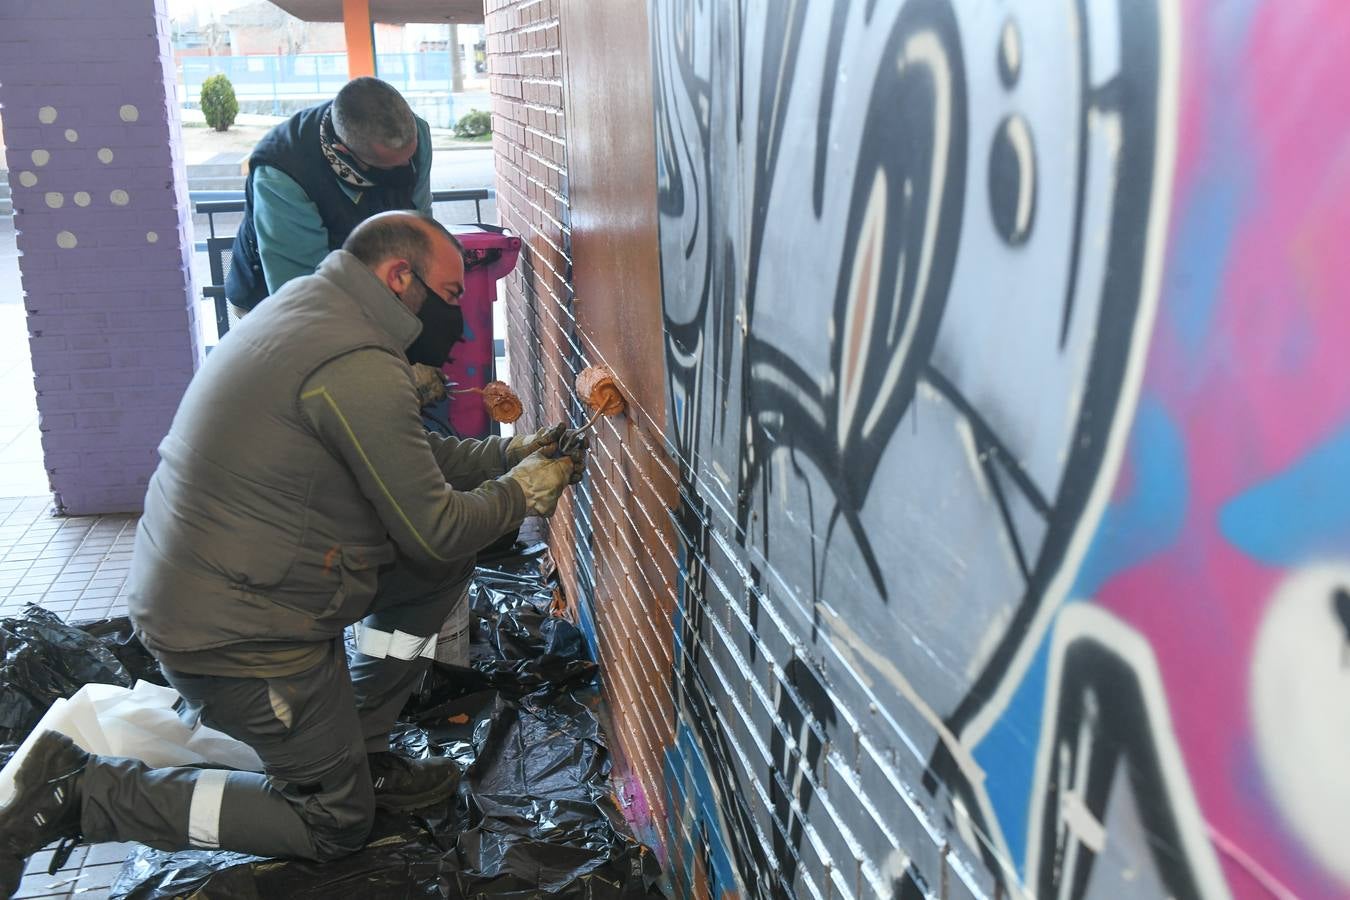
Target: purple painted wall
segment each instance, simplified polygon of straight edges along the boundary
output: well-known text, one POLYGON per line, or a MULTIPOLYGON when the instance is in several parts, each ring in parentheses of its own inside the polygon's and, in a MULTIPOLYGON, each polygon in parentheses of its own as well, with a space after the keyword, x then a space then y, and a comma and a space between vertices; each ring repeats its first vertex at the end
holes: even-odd
POLYGON ((156 459, 156 450, 199 357, 191 289, 188 208, 165 0, 7 0, 0 15, 0 101, 4 108, 8 164, 46 463, 58 507, 71 514, 139 510, 156 459))

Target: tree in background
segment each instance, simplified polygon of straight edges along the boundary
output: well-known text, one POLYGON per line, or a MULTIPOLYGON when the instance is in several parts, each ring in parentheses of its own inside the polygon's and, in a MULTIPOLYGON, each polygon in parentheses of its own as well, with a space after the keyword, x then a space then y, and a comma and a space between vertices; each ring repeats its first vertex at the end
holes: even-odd
POLYGON ((479 138, 492 134, 492 121, 490 113, 482 110, 472 110, 454 122, 454 134, 460 138, 479 138))
POLYGON ((232 84, 224 74, 216 74, 203 81, 200 94, 200 104, 207 124, 218 132, 225 132, 234 122, 239 110, 239 105, 232 84))

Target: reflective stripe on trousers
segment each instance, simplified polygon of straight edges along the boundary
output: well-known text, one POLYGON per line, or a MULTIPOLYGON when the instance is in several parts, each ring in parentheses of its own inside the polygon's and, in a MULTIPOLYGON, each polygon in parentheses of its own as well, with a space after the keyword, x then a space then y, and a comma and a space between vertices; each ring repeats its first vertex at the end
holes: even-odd
POLYGON ((377 659, 393 658, 410 662, 419 658, 433 658, 435 654, 436 635, 420 637, 395 630, 389 633, 358 623, 353 626, 357 651, 362 654, 377 659))

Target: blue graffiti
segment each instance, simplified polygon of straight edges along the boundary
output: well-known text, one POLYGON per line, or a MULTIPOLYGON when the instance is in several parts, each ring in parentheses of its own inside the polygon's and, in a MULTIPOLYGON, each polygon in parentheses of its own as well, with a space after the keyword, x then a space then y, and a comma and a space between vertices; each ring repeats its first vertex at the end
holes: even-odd
POLYGON ((709 775, 707 763, 687 723, 682 719, 678 724, 676 740, 666 751, 663 768, 668 815, 667 846, 679 852, 670 854, 672 864, 679 858, 682 862, 682 883, 693 886, 695 862, 702 857, 708 867, 708 896, 716 897, 727 891, 736 892, 736 881, 730 850, 721 831, 718 798, 709 775), (697 837, 701 845, 695 846, 691 837, 697 837))
POLYGON ((1129 460, 1134 472, 1133 489, 1128 496, 1112 502, 1107 508, 1076 578, 1073 592, 1076 597, 1093 597, 1112 576, 1137 565, 1173 545, 1180 535, 1188 502, 1189 485, 1184 438, 1180 430, 1167 412, 1158 402, 1146 397, 1140 403, 1129 446, 1129 460))
POLYGON ((1245 491, 1224 505, 1219 514, 1219 527, 1225 538, 1248 555, 1268 565, 1282 567, 1294 566, 1316 558, 1343 557, 1350 551, 1350 457, 1350 427, 1346 427, 1279 474, 1245 491))
MULTIPOLYGON (((1217 103, 1207 106, 1205 113, 1210 137, 1206 140, 1204 165, 1196 172, 1184 200, 1178 206, 1182 211, 1176 226, 1176 249, 1170 256, 1166 292, 1169 308, 1183 339, 1191 346, 1199 346, 1211 332, 1213 315, 1223 294, 1223 279, 1228 268, 1236 229, 1251 201, 1241 186, 1259 183, 1252 170, 1254 164, 1245 150, 1250 145, 1246 137, 1253 132, 1251 124, 1243 120, 1241 104, 1217 103)), ((1233 50, 1214 60, 1222 68, 1231 70, 1247 58, 1241 49, 1247 43, 1260 4, 1254 0, 1236 0, 1218 7, 1208 21, 1216 46, 1233 50)), ((1240 81, 1238 72, 1232 72, 1232 82, 1240 81)))
POLYGON ((1046 686, 1050 640, 1047 634, 1000 720, 972 752, 976 761, 989 776, 985 781, 986 791, 996 814, 1012 859, 1024 880, 1028 821, 1046 686))

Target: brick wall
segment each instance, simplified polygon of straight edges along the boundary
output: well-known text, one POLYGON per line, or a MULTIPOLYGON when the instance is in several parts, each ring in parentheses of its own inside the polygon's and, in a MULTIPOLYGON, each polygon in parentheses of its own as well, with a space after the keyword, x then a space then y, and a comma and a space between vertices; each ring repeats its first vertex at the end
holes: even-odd
POLYGON ((155 450, 199 357, 190 285, 187 201, 165 0, 20 0, 6 4, 0 27, 0 97, 6 121, 7 158, 46 464, 59 507, 74 514, 138 510, 156 460, 155 450))
POLYGON ((562 74, 557 7, 553 0, 526 2, 488 0, 485 4, 499 218, 523 240, 519 267, 504 280, 512 345, 512 381, 526 405, 526 417, 519 427, 531 427, 563 416, 566 376, 563 367, 571 355, 566 336, 576 325, 570 310, 571 253, 568 203, 564 184, 566 160, 561 92, 562 74))
POLYGON ((488 1, 487 10, 489 75, 493 94, 498 200, 502 223, 521 235, 525 245, 517 270, 506 281, 513 383, 526 402, 528 428, 564 417, 578 424, 585 414, 571 397, 574 374, 586 365, 604 363, 614 370, 630 403, 627 414, 602 421, 595 430, 587 480, 566 496, 551 523, 551 546, 577 618, 604 670, 622 804, 643 838, 661 851, 665 844, 666 803, 662 756, 673 732, 671 620, 676 578, 671 510, 675 497, 675 471, 665 455, 664 375, 655 227, 655 186, 645 12, 611 2, 540 0, 504 3, 488 1))

